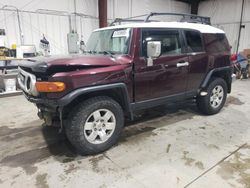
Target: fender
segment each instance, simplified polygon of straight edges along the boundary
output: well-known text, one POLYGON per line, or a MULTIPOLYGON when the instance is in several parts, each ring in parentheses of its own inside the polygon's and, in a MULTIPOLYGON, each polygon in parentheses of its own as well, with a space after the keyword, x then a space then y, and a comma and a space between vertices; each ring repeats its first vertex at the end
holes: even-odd
POLYGON ((127 87, 124 83, 116 83, 112 84, 102 85, 97 86, 93 86, 84 88, 80 88, 75 90, 71 92, 65 96, 58 100, 57 101, 57 105, 58 103, 59 107, 63 107, 71 103, 73 100, 82 95, 98 91, 102 91, 114 89, 121 89, 122 93, 122 98, 124 102, 125 108, 125 110, 131 114, 132 113, 130 103, 127 87))
POLYGON ((230 66, 226 66, 228 67, 223 67, 212 69, 214 70, 209 71, 205 78, 201 84, 200 88, 201 87, 202 88, 206 88, 211 78, 215 73, 222 72, 226 72, 228 79, 228 90, 229 94, 231 90, 232 76, 231 78, 232 72, 232 67, 230 66))

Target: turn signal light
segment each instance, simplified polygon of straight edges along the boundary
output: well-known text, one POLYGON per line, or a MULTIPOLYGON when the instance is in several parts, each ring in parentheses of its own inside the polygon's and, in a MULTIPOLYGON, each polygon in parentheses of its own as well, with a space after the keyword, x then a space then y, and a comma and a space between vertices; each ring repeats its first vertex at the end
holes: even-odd
POLYGON ((38 92, 61 92, 65 90, 65 88, 66 88, 64 83, 62 82, 36 82, 36 88, 38 92))

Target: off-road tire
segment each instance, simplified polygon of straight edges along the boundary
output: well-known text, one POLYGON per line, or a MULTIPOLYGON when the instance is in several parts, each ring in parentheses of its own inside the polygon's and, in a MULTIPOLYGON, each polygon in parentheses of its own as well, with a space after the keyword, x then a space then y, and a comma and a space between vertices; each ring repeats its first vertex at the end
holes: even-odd
POLYGON ((123 111, 120 105, 114 100, 109 97, 103 96, 97 96, 99 97, 94 97, 86 100, 81 103, 73 109, 69 116, 67 123, 65 127, 66 134, 68 139, 71 143, 77 150, 79 154, 83 155, 87 155, 96 154, 105 151, 111 147, 117 142, 123 128, 124 124, 124 116, 123 111), (90 114, 99 109, 104 109, 104 108, 110 110, 114 114, 116 121, 116 125, 113 133, 109 139, 105 142, 100 144, 93 144, 89 142, 86 138, 84 133, 84 129, 85 123, 90 114))
POLYGON ((207 115, 211 115, 216 114, 222 109, 225 103, 227 97, 227 93, 228 89, 227 85, 224 79, 215 77, 213 78, 212 78, 207 87, 206 90, 208 94, 205 96, 201 96, 197 97, 197 106, 199 110, 203 113, 207 115), (221 104, 216 108, 212 107, 211 103, 210 102, 210 97, 212 93, 213 89, 217 86, 221 86, 223 89, 224 94, 223 97, 221 104))
POLYGON ((247 65, 246 69, 244 69, 243 73, 243 77, 244 79, 248 79, 249 77, 249 65, 247 65))

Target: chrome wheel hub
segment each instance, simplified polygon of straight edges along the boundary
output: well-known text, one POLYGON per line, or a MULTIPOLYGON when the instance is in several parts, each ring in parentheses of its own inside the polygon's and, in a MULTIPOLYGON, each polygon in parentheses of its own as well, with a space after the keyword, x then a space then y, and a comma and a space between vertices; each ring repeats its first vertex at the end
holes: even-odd
POLYGON ((112 135, 115 129, 116 123, 115 115, 109 110, 107 109, 99 109, 90 114, 90 115, 87 119, 84 126, 84 135, 88 142, 92 143, 93 144, 100 144, 106 142, 112 135))
POLYGON ((210 105, 214 108, 218 108, 221 104, 223 100, 224 96, 224 91, 222 86, 219 85, 215 87, 212 91, 212 92, 210 96, 210 105))

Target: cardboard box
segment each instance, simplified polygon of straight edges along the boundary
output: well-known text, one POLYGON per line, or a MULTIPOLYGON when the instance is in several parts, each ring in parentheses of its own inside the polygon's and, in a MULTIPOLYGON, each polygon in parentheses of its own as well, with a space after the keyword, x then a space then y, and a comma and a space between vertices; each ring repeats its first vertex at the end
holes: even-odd
POLYGON ((247 59, 250 59, 250 49, 244 49, 243 54, 247 59))

